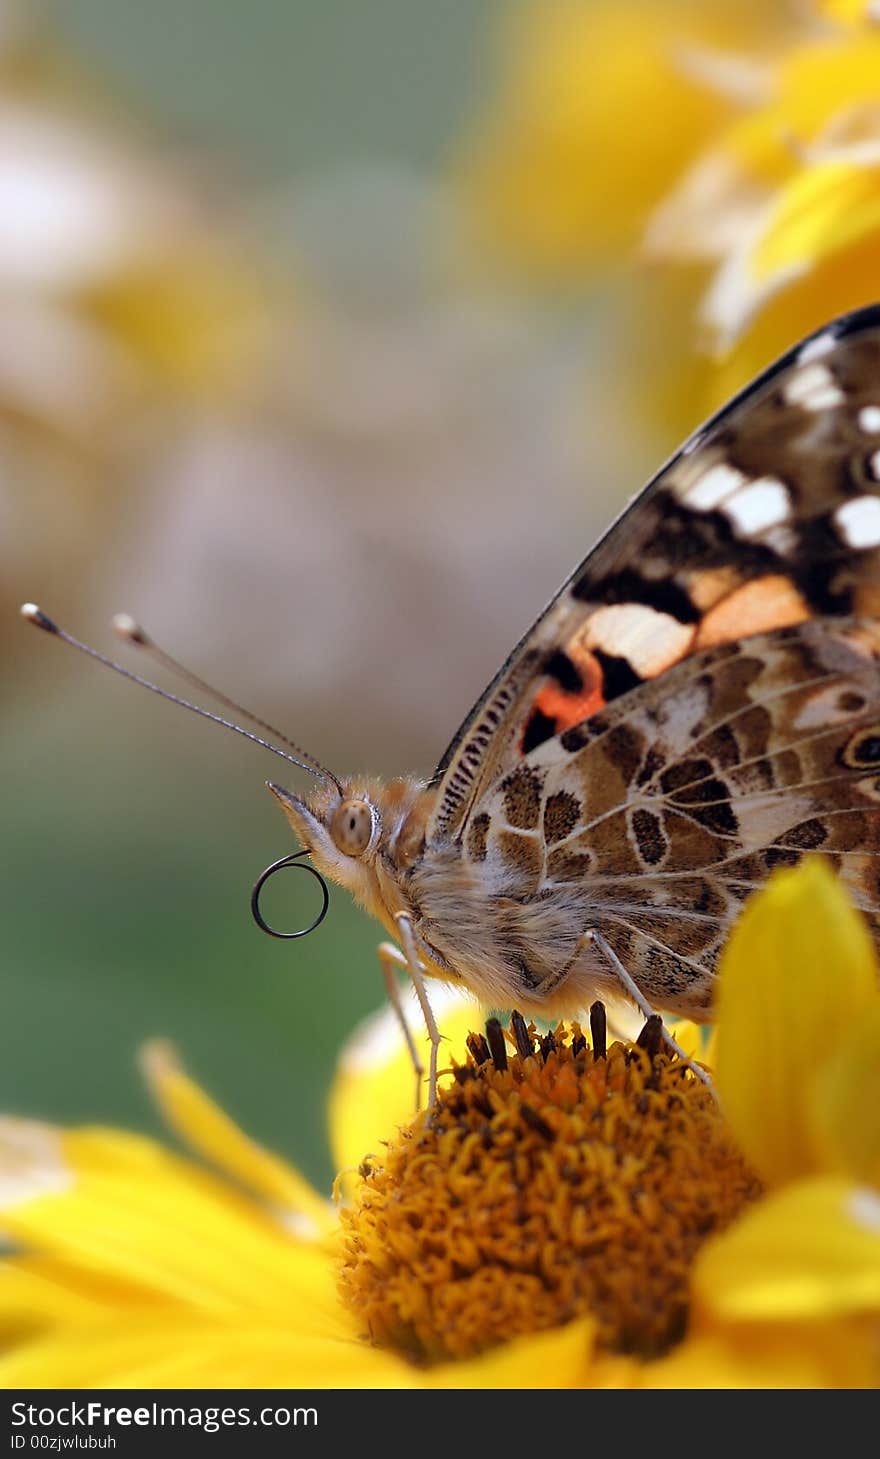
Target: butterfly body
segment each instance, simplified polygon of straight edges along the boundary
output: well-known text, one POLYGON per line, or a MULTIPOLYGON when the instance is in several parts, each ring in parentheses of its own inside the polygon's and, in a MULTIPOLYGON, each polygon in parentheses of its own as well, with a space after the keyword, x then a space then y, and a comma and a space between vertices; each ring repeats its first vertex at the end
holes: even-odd
POLYGON ((880 308, 841 319, 795 349, 697 433, 642 492, 563 587, 496 676, 453 740, 430 782, 357 779, 321 787, 309 801, 272 787, 317 867, 344 885, 397 937, 404 918, 423 972, 469 987, 484 1002, 551 1016, 579 1011, 598 994, 620 992, 609 949, 651 1005, 702 1020, 710 1018, 719 951, 745 897, 777 867, 817 850, 830 857, 880 941, 880 308))

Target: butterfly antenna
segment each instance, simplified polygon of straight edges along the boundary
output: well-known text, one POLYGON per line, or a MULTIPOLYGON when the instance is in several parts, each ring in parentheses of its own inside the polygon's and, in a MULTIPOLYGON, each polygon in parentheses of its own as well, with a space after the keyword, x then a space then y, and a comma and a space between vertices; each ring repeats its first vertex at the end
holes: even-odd
POLYGON ((254 724, 285 746, 318 775, 326 778, 334 783, 343 795, 342 787, 335 775, 313 756, 275 727, 207 682, 159 646, 141 625, 127 613, 114 615, 111 621, 114 630, 126 642, 138 648, 163 667, 176 674, 193 687, 215 699, 238 715, 254 724))
POLYGON ((35 604, 26 602, 20 609, 21 615, 40 629, 57 637, 69 645, 131 681, 169 701, 242 736, 319 779, 328 779, 342 792, 342 788, 337 778, 329 772, 291 754, 239 725, 164 689, 150 681, 136 674, 102 653, 77 639, 62 629, 35 604))

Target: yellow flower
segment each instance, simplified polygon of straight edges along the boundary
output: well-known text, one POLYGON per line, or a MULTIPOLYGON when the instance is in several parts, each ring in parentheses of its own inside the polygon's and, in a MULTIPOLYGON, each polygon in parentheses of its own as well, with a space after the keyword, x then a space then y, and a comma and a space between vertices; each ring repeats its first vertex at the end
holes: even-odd
MULTIPOLYGON (((649 1022, 636 1046, 604 1043, 598 1004, 592 1015, 592 1050, 576 1025, 543 1036, 514 1018, 507 1045, 496 1020, 468 1040, 471 1056, 446 1076, 433 1122, 408 1117, 412 1076, 383 1016, 345 1054, 330 1109, 342 1166, 362 1162, 341 1217, 291 1168, 247 1138, 181 1070, 162 1045, 149 1050, 145 1068, 166 1117, 201 1159, 175 1156, 153 1140, 104 1129, 62 1131, 8 1120, 0 1163, 0 1222, 18 1251, 0 1266, 0 1322, 7 1340, 0 1375, 3 1386, 457 1386, 866 1386, 877 1382, 880 1317, 880 1141, 878 1126, 880 1004, 871 942, 830 872, 818 863, 779 876, 749 906, 723 961, 717 1045, 719 1104, 689 1070, 659 1052, 659 1026, 649 1022)), ((460 1050, 473 1007, 442 1013, 452 1048, 460 1050)))
POLYGON ((818 9, 820 14, 827 16, 831 20, 846 24, 871 23, 880 23, 880 11, 875 0, 819 0, 818 9))
POLYGON ((876 299, 880 234, 880 10, 868 0, 826 0, 809 8, 676 2, 663 7, 634 0, 582 4, 575 0, 530 0, 506 29, 500 82, 457 167, 474 252, 542 283, 590 285, 599 266, 622 265, 628 270, 614 334, 628 366, 629 395, 644 396, 644 412, 670 439, 694 425, 794 342, 836 315, 876 299))
MULTIPOLYGON (((811 1363, 818 1382, 856 1386, 877 1384, 880 1373, 880 995, 876 955, 866 927, 824 862, 816 858, 795 871, 777 873, 767 890, 751 901, 729 942, 721 970, 715 1071, 721 1101, 742 1149, 769 1186, 769 1194, 720 1239, 708 1244, 694 1268, 691 1340, 743 1378, 776 1353, 781 1374, 789 1361, 806 1372, 811 1363), (761 1058, 754 1056, 756 1029, 760 1028, 761 1058)), ((673 1385, 681 1371, 682 1356, 672 1355, 666 1370, 673 1385)))
POLYGON ((651 208, 665 195, 702 142, 764 88, 761 70, 739 56, 707 49, 767 29, 767 6, 682 0, 660 6, 647 0, 603 0, 535 0, 515 9, 502 34, 501 84, 458 166, 473 235, 495 264, 501 261, 540 278, 577 279, 598 262, 609 263, 637 244, 651 208))
POLYGON ((715 404, 800 337, 837 314, 874 300, 877 294, 876 262, 880 245, 880 30, 868 5, 828 5, 824 11, 837 25, 805 27, 768 66, 768 97, 721 128, 706 146, 698 147, 693 160, 647 226, 646 251, 652 259, 715 267, 699 308, 705 344, 723 363, 706 404, 715 404))
POLYGON ((866 1072, 856 1053, 862 1038, 876 1034, 880 1005, 874 947, 865 922, 846 899, 825 862, 815 858, 795 873, 779 874, 763 897, 752 900, 732 935, 721 971, 715 1069, 721 1100, 745 1151, 766 1182, 776 1185, 840 1168, 833 1155, 843 1141, 849 1146, 854 1173, 871 1177, 853 1141, 878 1139, 877 1110, 869 1103, 870 1077, 858 1088, 866 1072), (762 1059, 753 1059, 756 1023, 762 1030, 762 1059), (850 1079, 846 1100, 840 1084, 850 1079))
POLYGON ((238 215, 210 200, 203 182, 175 154, 147 141, 97 100, 98 85, 70 95, 63 88, 12 87, 0 53, 0 271, 3 335, 9 357, 2 378, 3 407, 50 430, 81 435, 93 446, 121 417, 165 396, 223 398, 247 388, 265 354, 270 331, 270 294, 276 294, 238 215))

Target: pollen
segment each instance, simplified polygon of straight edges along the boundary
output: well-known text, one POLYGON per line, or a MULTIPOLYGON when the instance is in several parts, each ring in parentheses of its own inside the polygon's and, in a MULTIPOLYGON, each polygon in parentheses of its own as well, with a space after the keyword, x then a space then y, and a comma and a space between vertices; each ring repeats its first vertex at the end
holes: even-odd
POLYGON ((724 1229, 761 1188, 734 1145, 714 1096, 688 1064, 665 1052, 659 1018, 650 1019, 636 1043, 605 1046, 604 1008, 592 1006, 590 1043, 576 1022, 542 1035, 515 1013, 508 1033, 493 1018, 483 1034, 470 1034, 467 1063, 453 1065, 430 1118, 421 1115, 375 1156, 363 1161, 352 1205, 343 1212, 340 1282, 343 1299, 374 1344, 398 1350, 421 1364, 475 1355, 509 1339, 592 1315, 600 1350, 650 1357, 663 1353, 682 1337, 687 1326, 689 1269, 704 1241, 724 1229))

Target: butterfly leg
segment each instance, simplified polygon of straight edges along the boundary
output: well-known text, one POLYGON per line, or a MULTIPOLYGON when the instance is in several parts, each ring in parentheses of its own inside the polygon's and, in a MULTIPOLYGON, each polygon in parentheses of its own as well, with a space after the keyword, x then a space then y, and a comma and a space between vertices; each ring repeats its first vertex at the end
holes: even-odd
POLYGON ((407 971, 412 982, 421 1008, 431 1046, 429 1065, 427 1106, 429 1119, 436 1100, 438 1053, 441 1037, 428 997, 422 967, 418 954, 415 936, 410 918, 406 913, 400 913, 395 917, 404 951, 407 971))
MULTIPOLYGON (((644 997, 612 947, 604 936, 596 929, 589 929, 579 943, 580 950, 586 943, 591 943, 597 947, 610 964, 625 991, 646 1018, 655 1017, 655 1011, 644 997)), ((694 1062, 684 1051, 663 1024, 663 1038, 669 1048, 710 1088, 714 1087, 707 1073, 694 1062)))
POLYGON ((378 954, 388 997, 400 1025, 416 1078, 416 1111, 420 1108, 422 1083, 425 1071, 411 1030, 408 1024, 401 996, 401 992, 395 970, 399 968, 409 972, 407 959, 395 945, 389 942, 384 942, 379 945, 378 954))

